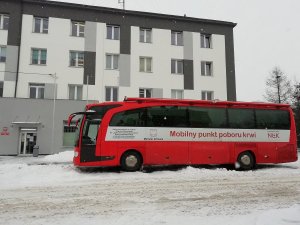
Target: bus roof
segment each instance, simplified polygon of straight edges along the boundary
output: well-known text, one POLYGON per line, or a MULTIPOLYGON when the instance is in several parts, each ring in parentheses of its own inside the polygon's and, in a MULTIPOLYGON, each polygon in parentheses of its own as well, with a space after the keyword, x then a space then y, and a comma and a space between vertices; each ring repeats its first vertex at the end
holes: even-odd
POLYGON ((158 103, 177 104, 198 105, 208 105, 227 106, 253 107, 274 108, 290 108, 290 105, 288 104, 269 103, 263 102, 246 102, 232 101, 208 100, 201 100, 183 99, 179 99, 157 98, 141 98, 125 97, 123 102, 111 102, 95 103, 87 105, 87 109, 94 106, 105 105, 114 105, 118 104, 123 105, 127 103, 158 103))

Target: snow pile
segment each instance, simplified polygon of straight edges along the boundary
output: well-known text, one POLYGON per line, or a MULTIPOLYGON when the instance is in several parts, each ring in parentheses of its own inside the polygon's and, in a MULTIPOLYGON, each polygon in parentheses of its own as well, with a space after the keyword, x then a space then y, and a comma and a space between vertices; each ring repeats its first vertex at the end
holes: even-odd
POLYGON ((220 166, 186 167, 175 169, 155 169, 151 172, 143 172, 127 173, 116 170, 99 170, 92 172, 81 172, 72 165, 73 151, 68 151, 53 155, 34 157, 0 157, 0 224, 12 225, 21 224, 65 225, 98 224, 139 225, 165 224, 180 225, 184 224, 215 225, 300 225, 300 162, 276 165, 264 165, 253 171, 242 171, 228 170, 220 166))
POLYGON ((56 163, 72 163, 74 152, 72 151, 65 151, 57 154, 49 155, 44 157, 40 160, 41 162, 56 163))

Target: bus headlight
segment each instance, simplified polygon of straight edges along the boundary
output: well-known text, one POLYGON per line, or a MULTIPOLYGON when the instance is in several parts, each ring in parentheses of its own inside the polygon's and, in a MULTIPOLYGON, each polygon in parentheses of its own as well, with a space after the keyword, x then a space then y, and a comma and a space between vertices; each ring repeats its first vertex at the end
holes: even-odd
POLYGON ((75 158, 79 156, 79 153, 76 151, 74 151, 74 156, 75 158))

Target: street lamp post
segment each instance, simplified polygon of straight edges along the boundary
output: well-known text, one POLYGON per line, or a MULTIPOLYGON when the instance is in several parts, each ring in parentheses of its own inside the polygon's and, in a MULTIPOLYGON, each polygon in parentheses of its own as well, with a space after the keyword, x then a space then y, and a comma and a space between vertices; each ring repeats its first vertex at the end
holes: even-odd
POLYGON ((55 122, 55 118, 56 102, 56 94, 57 84, 56 80, 57 78, 56 73, 52 74, 48 74, 53 78, 54 89, 53 94, 53 103, 52 120, 52 126, 51 143, 51 152, 53 155, 54 151, 54 138, 55 122))

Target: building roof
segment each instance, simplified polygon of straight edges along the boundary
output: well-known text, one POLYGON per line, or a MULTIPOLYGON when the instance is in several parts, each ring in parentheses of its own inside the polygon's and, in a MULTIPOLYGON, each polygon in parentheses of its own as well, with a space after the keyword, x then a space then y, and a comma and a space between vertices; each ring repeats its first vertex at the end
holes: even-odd
POLYGON ((147 12, 128 10, 104 7, 88 5, 75 3, 70 3, 53 1, 45 0, 20 0, 24 3, 43 4, 45 4, 55 6, 57 6, 78 9, 95 11, 104 12, 109 12, 115 14, 119 14, 137 16, 147 17, 151 18, 166 19, 170 20, 171 19, 179 21, 188 22, 193 22, 211 24, 215 24, 227 26, 234 27, 237 25, 236 23, 224 21, 207 19, 203 19, 191 17, 174 15, 164 14, 162 14, 147 12))

